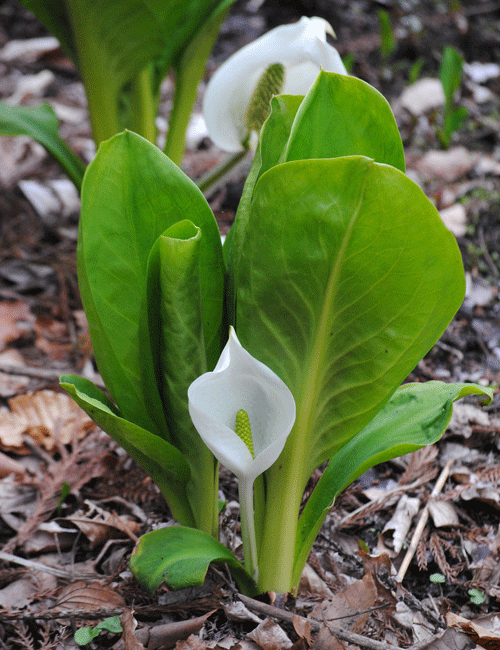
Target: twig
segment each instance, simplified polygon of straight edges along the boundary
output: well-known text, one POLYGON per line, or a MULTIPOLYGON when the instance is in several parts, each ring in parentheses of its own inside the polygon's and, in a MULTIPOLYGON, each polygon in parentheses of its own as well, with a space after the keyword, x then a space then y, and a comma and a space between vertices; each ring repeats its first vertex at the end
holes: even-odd
MULTIPOLYGON (((396 582, 402 582, 418 546, 421 537, 429 516, 429 503, 427 503, 422 512, 413 535, 411 542, 399 571, 396 577, 396 582)), ((442 490, 449 475, 450 468, 452 464, 453 460, 450 460, 443 469, 431 493, 431 498, 436 497, 442 490)))
POLYGON ((489 268, 491 273, 496 277, 498 277, 500 273, 498 268, 489 253, 486 242, 484 236, 484 232, 482 227, 478 227, 478 235, 479 241, 483 256, 489 268))
POLYGON ((96 578, 95 574, 89 574, 70 572, 36 562, 2 551, 0 551, 0 559, 9 562, 47 573, 63 578, 72 580, 77 579, 94 579, 96 578))
MULTIPOLYGON (((71 373, 81 376, 77 373, 74 373, 74 368, 64 368, 59 370, 47 368, 41 368, 23 365, 13 365, 0 363, 0 373, 27 377, 35 379, 40 379, 50 381, 59 382, 60 375, 71 373)), ((100 387, 105 387, 102 381, 98 376, 93 377, 93 382, 100 387)))
POLYGON ((28 612, 24 611, 12 612, 0 610, 0 616, 2 621, 25 620, 54 620, 66 618, 76 619, 91 620, 103 619, 121 615, 125 609, 120 609, 79 610, 45 610, 38 612, 28 612))

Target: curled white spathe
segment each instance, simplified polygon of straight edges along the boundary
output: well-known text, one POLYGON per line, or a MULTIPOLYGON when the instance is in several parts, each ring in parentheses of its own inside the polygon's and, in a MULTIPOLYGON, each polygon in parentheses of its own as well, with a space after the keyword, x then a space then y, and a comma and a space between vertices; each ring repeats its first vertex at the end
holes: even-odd
POLYGON ((274 372, 247 352, 240 344, 235 332, 231 326, 229 339, 213 372, 206 373, 197 378, 188 389, 189 410, 193 423, 201 437, 217 459, 237 476, 252 482, 275 462, 282 451, 295 420, 295 402, 290 390, 274 372), (234 431, 236 414, 239 409, 244 409, 248 414, 252 429, 255 457, 254 459, 246 445, 234 431))
POLYGON ((285 80, 282 94, 305 95, 316 79, 321 68, 328 72, 347 73, 337 50, 326 42, 326 33, 334 33, 328 22, 318 17, 303 17, 296 23, 277 27, 241 49, 229 58, 216 72, 211 79, 206 90, 203 105, 203 112, 209 135, 218 147, 229 152, 238 152, 244 149, 242 142, 247 138, 246 115, 252 95, 260 78, 268 66, 277 63, 283 64, 285 71, 285 80))

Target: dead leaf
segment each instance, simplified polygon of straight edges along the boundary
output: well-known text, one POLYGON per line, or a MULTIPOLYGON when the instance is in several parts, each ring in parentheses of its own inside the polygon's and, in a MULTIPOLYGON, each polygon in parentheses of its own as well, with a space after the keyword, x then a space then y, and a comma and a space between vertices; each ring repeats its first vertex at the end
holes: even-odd
POLYGON ((463 237, 467 232, 467 214, 464 206, 460 203, 456 203, 439 211, 440 216, 447 229, 457 237, 463 237))
POLYGON ((124 607, 125 603, 122 597, 113 589, 98 582, 77 581, 71 584, 62 590, 54 606, 54 609, 66 611, 67 610, 86 610, 90 611, 94 610, 120 608, 124 607))
POLYGON ((138 622, 135 619, 131 610, 127 608, 120 617, 120 621, 123 630, 124 650, 145 650, 144 645, 136 638, 135 631, 138 622))
POLYGON ((402 548, 413 519, 419 510, 420 502, 419 498, 411 498, 403 494, 400 499, 393 515, 390 520, 386 523, 382 532, 393 531, 393 545, 395 555, 398 555, 402 548))
POLYGON ((176 647, 175 645, 176 650, 207 650, 208 646, 195 635, 191 635, 184 641, 177 642, 176 647))
POLYGON ((64 519, 74 524, 89 540, 92 548, 101 545, 106 541, 113 538, 127 536, 137 543, 138 539, 135 533, 140 531, 141 524, 123 516, 119 517, 112 513, 107 513, 107 516, 102 520, 79 516, 71 516, 64 519))
POLYGON ((330 600, 316 605, 310 614, 310 617, 326 624, 330 623, 335 626, 340 626, 359 633, 363 628, 370 613, 360 613, 374 606, 378 595, 376 584, 371 574, 367 573, 362 580, 358 580, 333 596, 330 600))
POLYGON ((498 634, 491 629, 486 628, 474 621, 469 620, 463 617, 450 612, 446 613, 446 621, 448 625, 463 632, 469 637, 471 641, 489 650, 500 650, 500 633, 498 634))
POLYGON ((52 36, 41 37, 28 39, 10 40, 0 51, 0 61, 6 62, 17 61, 21 61, 27 63, 35 62, 48 52, 59 49, 60 45, 58 39, 52 36))
POLYGON ((458 630, 450 627, 444 633, 441 637, 435 639, 425 646, 422 650, 469 650, 475 647, 475 643, 467 636, 458 630))
POLYGON ((430 499, 428 503, 429 512, 436 527, 450 526, 459 525, 459 520, 455 508, 451 502, 439 500, 430 499))
POLYGON ((445 101, 442 84, 439 79, 431 78, 422 78, 405 89, 397 102, 398 105, 404 108, 413 115, 417 117, 439 107, 444 105, 445 101))
POLYGON ((266 650, 285 650, 292 647, 293 644, 284 631, 279 625, 267 617, 263 622, 258 625, 254 630, 247 635, 248 638, 254 641, 260 646, 266 650))
POLYGON ((318 595, 325 599, 333 598, 333 592, 328 587, 324 581, 309 564, 306 564, 303 569, 298 590, 300 594, 305 592, 318 595))
POLYGON ((448 182, 452 182, 457 180, 472 170, 479 159, 481 154, 470 151, 462 146, 449 148, 447 151, 441 151, 433 150, 429 151, 417 161, 414 166, 424 180, 434 180, 439 179, 448 182))
POLYGON ((34 584, 30 578, 23 578, 22 579, 16 580, 0 590, 0 607, 9 610, 13 609, 18 610, 22 609, 28 606, 31 601, 39 591, 39 587, 34 584))
POLYGON ((94 425, 85 412, 76 405, 69 395, 48 390, 43 390, 32 394, 19 395, 8 400, 10 410, 4 407, 0 411, 0 443, 7 449, 16 449, 24 447, 23 435, 28 434, 39 444, 44 446, 47 451, 52 451, 59 444, 68 444, 75 438, 82 439, 94 425))
POLYGON ((258 624, 263 621, 257 615, 252 612, 240 601, 235 602, 225 603, 223 607, 224 607, 224 611, 228 619, 238 621, 250 621, 254 622, 258 624))
POLYGON ((0 349, 4 349, 6 345, 19 339, 26 336, 27 331, 31 330, 31 326, 35 319, 31 313, 27 303, 20 301, 15 302, 3 301, 0 304, 0 349))
POLYGON ((294 615, 293 616, 293 626, 295 631, 299 637, 307 642, 308 646, 312 646, 311 626, 309 621, 301 616, 294 615))

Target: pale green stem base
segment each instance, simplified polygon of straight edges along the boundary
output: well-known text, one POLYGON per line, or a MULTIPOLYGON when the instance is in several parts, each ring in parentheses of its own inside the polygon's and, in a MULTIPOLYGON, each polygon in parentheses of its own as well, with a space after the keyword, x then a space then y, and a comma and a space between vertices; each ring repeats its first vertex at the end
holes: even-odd
POLYGON ((250 575, 257 581, 259 572, 254 516, 253 493, 254 481, 239 477, 239 487, 240 513, 244 559, 245 568, 250 575))
POLYGON ((154 96, 152 89, 151 70, 147 67, 138 73, 132 82, 132 90, 131 94, 132 108, 131 122, 128 128, 156 145, 157 131, 155 121, 158 108, 158 98, 154 96))

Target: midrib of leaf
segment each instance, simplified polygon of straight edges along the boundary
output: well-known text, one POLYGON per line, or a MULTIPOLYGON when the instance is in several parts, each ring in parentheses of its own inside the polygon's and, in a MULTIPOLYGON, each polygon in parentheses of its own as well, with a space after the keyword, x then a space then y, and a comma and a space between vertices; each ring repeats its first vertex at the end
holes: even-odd
POLYGON ((340 272, 350 238, 362 206, 368 174, 366 171, 360 193, 358 203, 349 222, 338 254, 328 279, 313 346, 310 352, 307 356, 303 376, 305 380, 300 396, 296 401, 299 405, 296 421, 293 433, 293 450, 290 455, 300 463, 300 475, 303 481, 308 479, 311 472, 316 467, 311 468, 311 437, 314 433, 314 424, 316 417, 318 400, 321 392, 319 388, 319 381, 323 374, 322 370, 326 353, 329 325, 331 318, 331 311, 338 293, 340 272))

